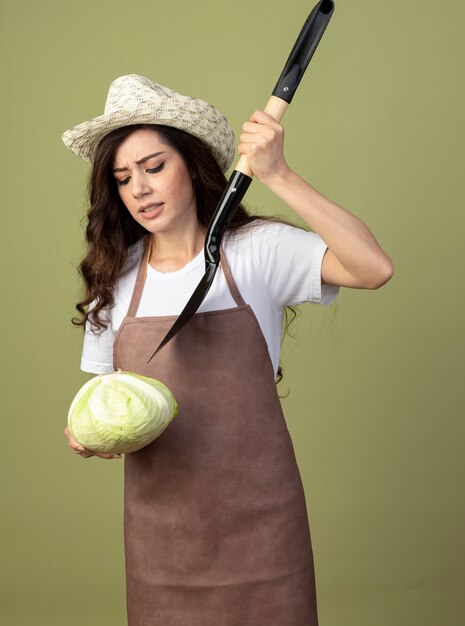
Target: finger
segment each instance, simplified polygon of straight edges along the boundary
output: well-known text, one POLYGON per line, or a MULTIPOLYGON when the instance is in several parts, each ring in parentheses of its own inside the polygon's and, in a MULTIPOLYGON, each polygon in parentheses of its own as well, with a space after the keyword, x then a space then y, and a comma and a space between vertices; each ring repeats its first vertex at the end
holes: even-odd
POLYGON ((273 126, 280 126, 279 122, 275 118, 269 114, 261 110, 257 109, 251 116, 250 120, 259 124, 267 124, 273 126))
POLYGON ((68 441, 75 441, 68 426, 64 429, 64 433, 68 441))
POLYGON ((241 133, 239 140, 240 144, 246 144, 248 145, 257 144, 261 141, 260 140, 259 136, 245 133, 241 133))
POLYGON ((69 441, 68 442, 67 444, 69 448, 76 452, 83 452, 86 450, 85 449, 82 445, 77 442, 73 442, 69 441))
POLYGON ((96 453, 96 456, 100 457, 98 458, 108 459, 121 458, 121 454, 110 454, 100 453, 96 453))
POLYGON ((273 127, 254 124, 254 129, 250 131, 245 129, 243 131, 240 136, 240 141, 249 142, 261 141, 262 142, 272 142, 276 140, 282 141, 283 135, 283 131, 282 127, 273 127))
POLYGON ((75 441, 68 426, 64 429, 64 433, 68 441, 75 441))
POLYGON ((242 130, 246 133, 254 134, 258 133, 263 132, 263 125, 260 124, 256 122, 247 121, 245 122, 244 122, 242 126, 242 130))
POLYGON ((78 454, 83 458, 89 458, 96 455, 94 453, 88 450, 84 449, 84 451, 82 452, 78 452, 77 450, 77 454, 78 454))
POLYGON ((256 150, 256 145, 252 143, 249 143, 243 142, 239 144, 238 148, 238 152, 239 154, 243 154, 246 156, 251 156, 255 154, 256 150))
POLYGON ((257 135, 249 135, 246 133, 241 133, 240 137, 239 138, 239 144, 243 146, 247 146, 248 148, 255 147, 261 145, 263 145, 263 141, 261 141, 259 136, 257 135))
POLYGON ((91 450, 86 448, 80 444, 77 444, 77 447, 72 448, 76 451, 74 452, 76 452, 80 454, 85 454, 90 456, 95 455, 95 452, 91 450))
POLYGON ((239 147, 240 146, 244 152, 248 152, 252 154, 258 154, 259 152, 266 151, 272 143, 273 138, 268 136, 260 135, 248 135, 241 134, 239 147))
POLYGON ((242 126, 242 130, 246 133, 251 135, 262 134, 268 134, 273 137, 283 131, 283 127, 279 123, 275 122, 273 123, 275 124, 254 122, 248 121, 250 122, 244 122, 242 126))
POLYGON ((84 451, 85 449, 82 445, 73 438, 71 434, 67 434, 68 442, 68 446, 75 451, 80 452, 84 451))

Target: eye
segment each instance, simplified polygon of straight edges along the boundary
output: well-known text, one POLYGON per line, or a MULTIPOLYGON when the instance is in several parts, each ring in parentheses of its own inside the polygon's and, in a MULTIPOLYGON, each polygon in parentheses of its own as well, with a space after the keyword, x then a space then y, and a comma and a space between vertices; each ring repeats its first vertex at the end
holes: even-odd
POLYGON ((122 186, 127 184, 129 181, 129 177, 123 180, 118 180, 116 181, 118 186, 122 186))
POLYGON ((155 173, 159 172, 164 168, 165 162, 162 162, 160 165, 154 168, 147 169, 147 172, 150 173, 155 173))

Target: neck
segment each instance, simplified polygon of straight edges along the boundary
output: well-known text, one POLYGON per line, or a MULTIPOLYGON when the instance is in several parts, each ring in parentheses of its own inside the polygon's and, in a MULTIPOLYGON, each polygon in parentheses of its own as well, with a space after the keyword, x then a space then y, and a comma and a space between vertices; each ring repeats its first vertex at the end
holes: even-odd
POLYGON ((197 224, 195 229, 190 232, 177 233, 173 232, 169 233, 156 233, 152 234, 152 250, 149 262, 151 266, 160 271, 165 272, 175 271, 180 269, 198 255, 203 248, 205 241, 206 229, 202 226, 197 224))

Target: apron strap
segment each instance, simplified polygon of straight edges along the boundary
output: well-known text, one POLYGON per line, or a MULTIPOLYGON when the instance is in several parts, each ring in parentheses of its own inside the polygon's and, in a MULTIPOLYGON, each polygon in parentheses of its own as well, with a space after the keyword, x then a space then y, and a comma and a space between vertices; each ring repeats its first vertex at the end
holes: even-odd
POLYGON ((140 263, 132 296, 128 311, 126 317, 136 317, 137 310, 139 306, 146 278, 148 263, 150 258, 151 248, 151 239, 150 235, 144 236, 144 249, 140 263))
MULTIPOLYGON (((145 235, 144 248, 138 270, 130 304, 127 313, 126 317, 136 317, 137 310, 140 302, 146 278, 148 264, 150 259, 151 247, 151 237, 145 235)), ((223 245, 221 245, 221 250, 220 265, 232 296, 237 306, 244 306, 246 304, 236 284, 226 258, 223 245)))
POLYGON ((237 286, 232 274, 229 264, 228 264, 223 245, 221 243, 221 248, 220 265, 226 280, 228 286, 232 296, 237 305, 238 306, 242 306, 247 305, 243 298, 237 286))

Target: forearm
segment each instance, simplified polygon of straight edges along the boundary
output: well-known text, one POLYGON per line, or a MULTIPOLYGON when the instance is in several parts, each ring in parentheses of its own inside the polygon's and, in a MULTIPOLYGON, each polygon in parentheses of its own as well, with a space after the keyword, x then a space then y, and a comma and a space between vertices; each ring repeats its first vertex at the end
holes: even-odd
POLYGON ((355 276, 364 277, 368 280, 374 275, 389 275, 392 271, 392 261, 382 249, 369 229, 361 220, 350 212, 325 197, 308 183, 287 167, 283 167, 281 172, 263 181, 268 187, 303 219, 307 225, 323 239, 345 270, 355 276))

